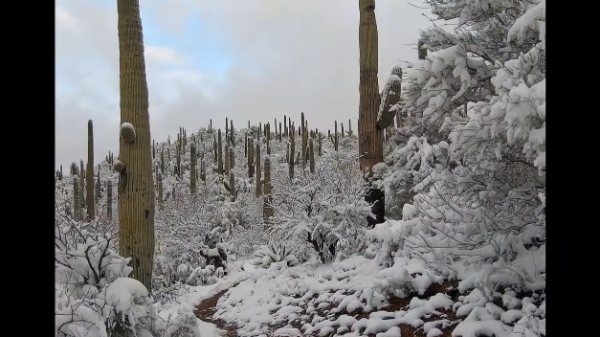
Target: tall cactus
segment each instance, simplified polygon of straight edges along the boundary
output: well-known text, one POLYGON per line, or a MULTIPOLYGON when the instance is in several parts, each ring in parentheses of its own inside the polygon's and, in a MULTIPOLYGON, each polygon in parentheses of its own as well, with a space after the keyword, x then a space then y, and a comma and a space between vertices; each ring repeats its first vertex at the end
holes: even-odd
POLYGON ((197 178, 196 176, 197 172, 196 172, 197 154, 195 140, 190 143, 190 193, 195 195, 196 191, 196 186, 197 178))
POLYGON ((94 152, 93 129, 93 124, 92 120, 88 120, 88 147, 87 170, 86 174, 87 204, 87 222, 92 221, 95 217, 95 195, 94 168, 94 152))
POLYGON ((229 149, 228 155, 229 167, 229 171, 232 172, 234 168, 235 164, 235 157, 234 150, 233 146, 230 146, 229 149))
POLYGON ((106 183, 107 192, 106 190, 107 199, 106 203, 107 209, 107 217, 108 221, 112 221, 112 211, 113 191, 112 180, 108 179, 106 183))
POLYGON ((289 166, 289 177, 293 182, 294 176, 295 146, 295 129, 293 125, 290 125, 289 138, 290 146, 289 163, 288 168, 289 166))
POLYGON ((306 140, 304 136, 305 134, 305 117, 303 111, 301 114, 301 124, 300 129, 301 143, 301 147, 300 151, 302 158, 302 163, 305 164, 307 158, 305 153, 307 145, 307 138, 306 140))
POLYGON ((273 216, 272 198, 271 183, 271 166, 270 157, 266 154, 264 161, 264 187, 263 210, 263 219, 267 224, 270 220, 273 216))
POLYGON ((100 165, 98 165, 97 176, 96 174, 95 193, 95 202, 98 203, 101 196, 101 190, 100 171, 100 165))
POLYGON ((261 176, 261 159, 260 142, 257 141, 255 147, 255 176, 256 192, 256 196, 258 197, 262 195, 261 176))
POLYGON ((179 139, 176 149, 176 165, 177 167, 176 174, 178 178, 181 178, 183 174, 181 166, 182 145, 182 143, 179 139))
POLYGON ((121 136, 119 159, 126 166, 120 174, 118 193, 119 211, 119 238, 120 256, 131 257, 132 277, 140 281, 148 289, 153 288, 151 283, 155 243, 154 228, 155 198, 151 149, 150 126, 148 110, 148 89, 146 76, 142 27, 138 0, 117 0, 118 23, 120 86, 120 113, 122 126, 128 124, 135 132, 136 137, 133 142, 128 142, 121 136))
POLYGON ((204 159, 201 159, 200 174, 200 179, 204 182, 206 182, 206 168, 204 159))
POLYGON ((222 144, 222 140, 221 129, 218 129, 217 136, 217 173, 220 175, 224 174, 223 173, 223 161, 222 144))
POLYGON ((159 172, 159 173, 157 176, 157 183, 158 187, 157 188, 158 192, 158 196, 157 201, 159 204, 159 208, 163 200, 163 174, 159 172))
POLYGON ((230 164, 228 156, 229 152, 229 145, 227 142, 225 145, 224 151, 225 149, 224 160, 224 174, 227 178, 229 176, 230 168, 230 164))
POLYGON ((234 125, 233 120, 230 120, 230 129, 229 131, 230 135, 229 135, 231 146, 235 146, 235 136, 234 125))
POLYGON ((318 156, 322 156, 322 140, 324 139, 324 135, 320 133, 317 134, 318 138, 318 156))
POLYGON ((266 139, 266 152, 269 156, 271 153, 271 148, 270 144, 271 136, 270 123, 268 123, 265 125, 266 139))
POLYGON ((81 202, 80 193, 81 191, 79 185, 79 178, 77 174, 76 173, 73 177, 73 210, 74 220, 76 221, 80 221, 81 219, 81 202))
POLYGON ((351 137, 352 137, 353 134, 351 125, 351 121, 349 118, 348 123, 348 136, 351 137))
POLYGON ((309 142, 309 167, 310 173, 314 173, 315 171, 315 155, 314 151, 313 138, 311 137, 308 142, 309 142))
POLYGON ((253 178, 254 174, 254 141, 253 137, 249 137, 247 146, 248 150, 247 160, 248 172, 248 178, 253 178))
MULTIPOLYGON (((79 184, 80 190, 80 196, 82 208, 86 207, 86 192, 85 187, 86 171, 84 167, 83 160, 80 160, 80 170, 79 174, 80 178, 79 184)), ((81 220, 83 221, 83 213, 80 219, 81 220)))

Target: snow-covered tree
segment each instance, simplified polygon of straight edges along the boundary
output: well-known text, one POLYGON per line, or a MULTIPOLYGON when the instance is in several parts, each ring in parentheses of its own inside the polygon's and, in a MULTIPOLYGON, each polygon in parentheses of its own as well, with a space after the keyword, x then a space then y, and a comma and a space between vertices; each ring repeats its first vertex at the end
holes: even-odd
POLYGON ((458 26, 452 31, 436 26, 423 32, 421 37, 430 53, 426 60, 420 60, 409 69, 403 95, 403 109, 410 117, 410 124, 399 133, 405 135, 402 140, 397 137, 387 158, 386 188, 397 194, 408 194, 409 209, 417 209, 423 232, 411 245, 425 247, 445 247, 449 255, 470 255, 469 251, 491 248, 490 261, 512 261, 522 251, 542 246, 545 239, 545 0, 486 1, 482 0, 431 0, 432 12, 440 19, 458 21, 458 26))
POLYGON ((297 175, 292 182, 285 173, 277 174, 274 179, 276 188, 273 197, 277 220, 273 227, 276 237, 284 241, 297 242, 304 248, 306 244, 317 253, 322 263, 330 262, 338 252, 350 253, 356 252, 365 229, 366 219, 370 212, 369 206, 364 200, 365 185, 358 167, 358 155, 350 152, 330 152, 323 155, 313 174, 307 173, 297 175))

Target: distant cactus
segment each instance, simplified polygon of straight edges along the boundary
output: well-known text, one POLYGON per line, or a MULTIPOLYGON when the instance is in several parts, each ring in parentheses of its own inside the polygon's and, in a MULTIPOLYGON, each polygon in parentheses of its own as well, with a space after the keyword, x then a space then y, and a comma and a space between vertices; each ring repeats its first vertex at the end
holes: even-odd
POLYGON ((157 200, 160 206, 163 200, 164 187, 163 184, 163 174, 161 173, 159 173, 157 177, 157 185, 158 193, 157 200))
POLYGON ((229 149, 228 155, 229 167, 229 171, 232 172, 235 166, 235 157, 234 150, 233 146, 230 146, 229 149))
POLYGON ((101 197, 101 190, 100 171, 100 165, 98 165, 98 169, 96 178, 95 189, 95 199, 96 203, 99 202, 99 201, 101 197))
POLYGON ((341 125, 341 132, 340 137, 343 138, 344 136, 344 127, 342 122, 341 125))
POLYGON ((295 130, 294 125, 290 125, 289 138, 290 146, 289 163, 289 177, 293 182, 294 176, 294 170, 295 150, 295 130))
POLYGON ((263 210, 263 219, 267 224, 270 220, 273 216, 272 198, 271 183, 271 164, 269 156, 267 155, 264 160, 264 187, 263 210))
POLYGON ((237 196, 237 191, 235 187, 235 176, 233 171, 230 171, 229 175, 229 179, 228 181, 224 181, 224 185, 227 191, 230 193, 231 197, 231 201, 235 201, 235 200, 237 196))
POLYGON ((281 144, 282 140, 282 125, 280 121, 279 123, 279 128, 278 135, 279 141, 281 144))
POLYGON ((309 138, 309 167, 310 173, 314 173, 315 171, 315 156, 314 151, 313 138, 309 138))
POLYGON ((230 126, 229 135, 231 146, 235 146, 235 134, 233 120, 230 120, 230 126))
POLYGON ((351 137, 352 137, 353 133, 351 125, 351 121, 349 118, 348 123, 348 136, 351 137))
POLYGON ((76 221, 80 221, 81 219, 81 203, 80 194, 79 179, 78 175, 74 175, 73 178, 73 208, 74 220, 76 221))
POLYGON ((285 114, 283 120, 284 135, 287 137, 289 136, 288 132, 287 117, 285 114))
POLYGON ((229 122, 227 117, 226 116, 225 127, 225 141, 227 144, 229 137, 229 122))
POLYGON ((222 130, 218 129, 217 139, 217 173, 220 175, 224 174, 223 173, 223 162, 222 143, 222 138, 221 131, 222 130))
POLYGON ((228 156, 229 152, 229 144, 227 143, 225 144, 224 165, 224 174, 227 178, 229 176, 230 168, 230 164, 228 156))
POLYGON ((261 176, 261 159, 260 142, 257 141, 255 147, 255 176, 256 192, 256 196, 259 197, 262 195, 261 176))
POLYGON ((205 163, 204 159, 201 160, 200 173, 200 179, 204 182, 206 182, 206 170, 205 163))
POLYGON ((88 150, 87 169, 86 176, 87 208, 87 220, 88 222, 92 221, 95 217, 95 204, 96 196, 95 198, 94 177, 94 152, 93 129, 93 124, 92 120, 88 120, 88 150))
POLYGON ((181 178, 183 173, 181 169, 181 142, 179 139, 176 149, 176 164, 175 173, 178 178, 181 178))
POLYGON ((270 144, 271 136, 270 125, 268 122, 265 126, 266 138, 266 153, 269 155, 271 155, 271 148, 270 144))
POLYGON ((165 170, 165 166, 164 149, 164 142, 162 148, 162 149, 160 153, 160 165, 161 173, 163 173, 164 175, 165 170))
MULTIPOLYGON (((79 184, 80 190, 80 195, 82 207, 82 210, 86 205, 86 201, 87 203, 86 196, 85 183, 86 171, 84 167, 84 165, 83 160, 80 160, 80 180, 79 184)), ((83 213, 80 219, 81 220, 83 221, 83 213)))
POLYGON ((196 145, 194 141, 190 143, 190 193, 195 195, 196 191, 196 184, 197 180, 196 173, 196 166, 197 158, 196 145))
POLYGON ((110 222, 112 219, 112 199, 113 195, 112 186, 112 180, 108 179, 106 183, 107 192, 106 190, 107 199, 106 203, 107 207, 107 218, 110 222))
POLYGON ((247 146, 248 150, 247 160, 248 172, 248 178, 252 178, 254 175, 254 141, 253 137, 248 137, 248 142, 247 146))
POLYGON ((306 157, 306 153, 305 153, 307 145, 307 139, 305 139, 305 117, 303 111, 301 114, 301 122, 300 131, 301 131, 299 135, 302 137, 301 140, 301 147, 300 151, 302 158, 302 163, 305 164, 307 158, 306 157))
POLYGON ((211 133, 213 132, 212 127, 212 119, 209 120, 208 132, 211 133))

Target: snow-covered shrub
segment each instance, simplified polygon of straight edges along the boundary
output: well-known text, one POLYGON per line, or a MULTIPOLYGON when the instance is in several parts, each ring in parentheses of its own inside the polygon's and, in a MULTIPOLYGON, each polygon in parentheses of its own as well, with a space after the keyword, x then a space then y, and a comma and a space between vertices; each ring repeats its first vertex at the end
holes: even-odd
MULTIPOLYGON (((411 116, 414 125, 426 126, 428 131, 418 134, 409 134, 405 142, 398 141, 390 147, 387 160, 386 191, 409 194, 403 209, 410 213, 410 218, 395 224, 377 225, 391 234, 393 229, 400 235, 410 227, 413 235, 402 240, 376 235, 389 247, 400 250, 410 246, 414 254, 431 257, 428 261, 451 276, 469 275, 469 285, 480 287, 485 294, 507 284, 526 289, 539 288, 545 278, 543 268, 527 269, 518 259, 543 251, 545 246, 545 0, 495 2, 491 4, 476 1, 454 0, 449 2, 429 1, 434 15, 443 20, 458 19, 458 27, 452 32, 437 26, 423 32, 422 38, 431 53, 425 60, 421 60, 409 70, 403 94, 403 111, 411 116), (469 274, 457 271, 453 263, 461 259, 472 273, 478 267, 481 272, 469 274), (439 125, 437 136, 431 133, 432 125, 439 125), (438 140, 439 135, 446 136, 445 140, 438 140)), ((389 255, 389 248, 381 252, 389 255)))
POLYGON ((158 213, 155 221, 157 250, 155 250, 154 285, 155 289, 170 286, 179 282, 186 284, 195 285, 215 283, 217 277, 225 273, 227 258, 224 245, 221 241, 221 235, 228 230, 209 221, 209 215, 215 206, 209 204, 201 199, 183 199, 163 202, 162 211, 158 213))
POLYGON ((167 321, 162 320, 156 313, 152 299, 143 284, 136 280, 127 277, 133 270, 128 265, 131 258, 123 258, 116 253, 115 241, 108 227, 99 225, 95 222, 84 224, 57 217, 55 232, 55 321, 56 337, 79 336, 101 337, 129 335, 132 331, 138 336, 176 336, 199 337, 200 333, 193 312, 193 308, 181 308, 167 321), (100 228, 104 228, 105 232, 96 232, 100 228))
POLYGON ((325 263, 333 260, 338 252, 348 254, 355 253, 360 245, 365 229, 366 219, 370 212, 369 205, 364 201, 365 185, 358 166, 358 155, 353 153, 339 152, 324 153, 315 169, 315 174, 298 172, 292 182, 286 172, 280 172, 273 177, 275 188, 273 199, 276 213, 276 222, 273 226, 274 233, 283 241, 290 242, 299 240, 309 244, 319 256, 320 260, 325 263))
POLYGON ((251 262, 254 265, 267 268, 273 263, 285 261, 288 266, 292 267, 299 264, 298 260, 294 254, 294 250, 289 248, 283 243, 273 244, 260 246, 258 250, 253 254, 254 258, 251 262))

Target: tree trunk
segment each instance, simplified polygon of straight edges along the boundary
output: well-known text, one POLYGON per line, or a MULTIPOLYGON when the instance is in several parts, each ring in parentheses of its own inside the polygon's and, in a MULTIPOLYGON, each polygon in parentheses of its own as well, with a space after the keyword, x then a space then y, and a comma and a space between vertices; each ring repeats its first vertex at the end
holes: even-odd
MULTIPOLYGON (((359 117, 358 128, 359 138, 360 170, 372 177, 372 166, 383 161, 383 130, 377 126, 377 116, 380 100, 377 75, 378 71, 378 37, 375 13, 375 0, 359 0, 360 19, 359 32, 360 73, 359 96, 359 117)), ((372 225, 377 222, 383 222, 384 208, 384 202, 383 191, 376 191, 372 187, 365 199, 371 202, 375 202, 373 209, 376 219, 369 217, 368 222, 372 225)))
POLYGON ((129 143, 121 136, 119 159, 125 164, 125 168, 119 175, 118 199, 120 255, 132 258, 133 277, 138 280, 150 290, 152 273, 155 238, 154 227, 155 201, 152 171, 151 140, 148 109, 148 90, 146 78, 142 27, 139 4, 139 0, 117 0, 118 18, 118 29, 120 65, 120 101, 121 123, 131 123, 135 131, 135 139, 129 143))

